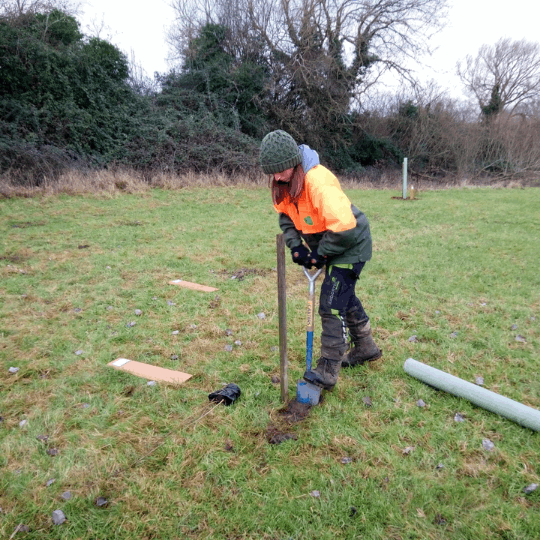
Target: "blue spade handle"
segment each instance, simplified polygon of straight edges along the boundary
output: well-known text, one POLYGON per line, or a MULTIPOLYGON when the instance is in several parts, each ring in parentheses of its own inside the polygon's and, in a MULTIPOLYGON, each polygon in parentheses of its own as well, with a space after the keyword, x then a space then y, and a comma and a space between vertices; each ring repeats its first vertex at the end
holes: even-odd
POLYGON ((307 327, 306 350, 306 370, 310 372, 312 365, 313 340, 314 320, 314 311, 315 289, 315 282, 317 278, 321 273, 323 269, 321 268, 311 275, 306 268, 303 268, 305 274, 309 281, 309 289, 308 310, 307 327))

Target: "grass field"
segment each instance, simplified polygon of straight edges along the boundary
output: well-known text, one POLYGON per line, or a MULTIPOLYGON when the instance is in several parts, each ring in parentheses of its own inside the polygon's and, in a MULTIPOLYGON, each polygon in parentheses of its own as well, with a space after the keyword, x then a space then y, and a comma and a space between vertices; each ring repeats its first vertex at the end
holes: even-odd
MULTIPOLYGON (((141 193, 0 199, 0 538, 56 539, 393 539, 540 539, 540 489, 525 494, 524 487, 540 483, 540 434, 424 384, 404 373, 403 362, 410 357, 472 382, 482 377, 486 388, 540 410, 540 210, 538 189, 455 189, 422 192, 413 202, 395 199, 399 192, 351 189, 347 195, 370 219, 375 251, 357 286, 384 357, 372 365, 342 371, 335 390, 301 422, 286 423, 280 413, 276 248, 277 218, 265 188, 203 187, 171 191, 156 189, 141 193), (147 385, 147 381, 106 366, 118 356, 193 374, 182 386, 147 385), (243 395, 230 407, 210 403, 207 395, 229 381, 239 385, 243 395), (167 284, 178 278, 219 288, 215 293, 201 293, 167 284), (280 445, 268 442, 276 430, 291 437, 280 445), (54 526, 52 513, 60 509, 68 520, 54 526)), ((304 369, 307 280, 287 256, 289 391, 292 398, 304 369)))

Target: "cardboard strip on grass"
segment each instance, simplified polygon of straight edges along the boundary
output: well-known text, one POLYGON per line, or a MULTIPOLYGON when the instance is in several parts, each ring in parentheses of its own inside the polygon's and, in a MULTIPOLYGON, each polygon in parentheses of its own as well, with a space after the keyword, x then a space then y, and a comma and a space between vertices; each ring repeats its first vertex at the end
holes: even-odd
POLYGON ((190 289, 205 292, 213 292, 219 289, 215 288, 183 280, 179 279, 175 280, 172 280, 168 282, 171 284, 190 289))
POLYGON ((190 379, 192 375, 182 372, 163 368, 123 358, 119 358, 107 364, 116 369, 150 380, 164 382, 174 384, 181 384, 190 379))

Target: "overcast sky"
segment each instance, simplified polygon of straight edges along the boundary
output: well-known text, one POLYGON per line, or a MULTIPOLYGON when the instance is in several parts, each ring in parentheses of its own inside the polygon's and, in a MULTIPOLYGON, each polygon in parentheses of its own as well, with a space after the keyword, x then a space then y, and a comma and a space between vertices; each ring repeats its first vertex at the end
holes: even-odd
MULTIPOLYGON (((475 55, 482 44, 493 44, 502 37, 539 42, 539 24, 536 9, 537 0, 449 0, 450 9, 448 26, 431 43, 439 48, 432 58, 423 59, 433 67, 421 69, 421 80, 435 79, 442 88, 448 89, 456 98, 461 96, 461 85, 455 74, 455 64, 468 54, 475 55)), ((137 63, 141 65, 150 77, 155 71, 163 72, 168 70, 167 58, 168 48, 165 42, 165 35, 175 16, 168 0, 153 0, 149 1, 135 0, 86 0, 82 7, 84 15, 79 17, 85 33, 93 35, 92 22, 99 24, 103 21, 105 27, 100 36, 113 42, 131 58, 133 54, 137 63)))

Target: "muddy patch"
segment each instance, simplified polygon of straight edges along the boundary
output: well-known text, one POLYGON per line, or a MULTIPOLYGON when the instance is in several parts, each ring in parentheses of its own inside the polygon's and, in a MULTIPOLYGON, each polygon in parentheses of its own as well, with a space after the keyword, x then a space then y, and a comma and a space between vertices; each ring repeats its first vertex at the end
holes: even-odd
POLYGON ((235 279, 240 281, 244 279, 247 275, 255 275, 264 276, 268 274, 271 270, 256 268, 242 268, 234 271, 224 270, 219 273, 230 279, 235 279))
POLYGON ((297 435, 293 433, 282 430, 274 426, 269 426, 266 431, 266 438, 269 443, 274 445, 282 443, 289 440, 297 440, 297 435))
POLYGON ((308 418, 312 405, 301 403, 294 399, 287 403, 287 405, 277 411, 277 415, 273 417, 273 422, 267 427, 265 435, 267 442, 271 444, 280 444, 289 440, 297 440, 298 436, 291 431, 291 426, 308 418))
POLYGON ((27 221, 25 222, 12 222, 11 225, 12 228, 27 228, 31 227, 44 226, 46 222, 35 222, 27 221))
POLYGON ((26 258, 16 255, 9 255, 7 256, 0 256, 0 261, 7 261, 11 263, 19 263, 23 262, 26 258))
POLYGON ((309 414, 312 407, 310 404, 301 403, 294 399, 293 399, 282 409, 278 411, 281 419, 290 424, 296 423, 301 421, 308 417, 309 414))

